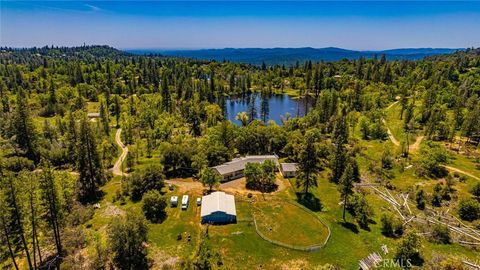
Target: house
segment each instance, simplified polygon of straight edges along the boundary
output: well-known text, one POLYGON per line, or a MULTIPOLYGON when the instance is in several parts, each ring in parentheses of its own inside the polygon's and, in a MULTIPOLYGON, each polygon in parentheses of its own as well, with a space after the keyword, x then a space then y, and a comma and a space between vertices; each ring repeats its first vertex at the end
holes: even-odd
POLYGON ((280 171, 282 174, 284 178, 291 178, 296 176, 297 168, 297 163, 281 163, 280 166, 280 171))
POLYGON ((182 210, 186 210, 188 206, 189 196, 187 195, 183 195, 182 198, 182 210))
POLYGON ((171 207, 177 207, 178 203, 178 197, 176 196, 172 196, 170 201, 171 207))
POLYGON ((262 163, 267 160, 271 160, 275 162, 277 166, 279 165, 278 156, 274 155, 254 155, 252 156, 247 156, 233 159, 232 161, 213 167, 216 172, 222 176, 221 182, 224 182, 240 178, 244 176, 244 170, 247 163, 262 163))
POLYGON ((236 223, 236 210, 234 196, 232 195, 226 194, 223 192, 214 192, 208 195, 203 196, 202 200, 201 211, 201 221, 204 225, 205 223, 212 224, 219 224, 236 223))

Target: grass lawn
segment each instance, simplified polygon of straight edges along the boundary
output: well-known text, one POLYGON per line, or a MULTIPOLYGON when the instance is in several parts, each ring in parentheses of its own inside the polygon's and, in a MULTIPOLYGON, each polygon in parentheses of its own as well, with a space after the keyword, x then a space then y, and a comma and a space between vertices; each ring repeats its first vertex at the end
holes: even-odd
POLYGON ((254 213, 259 231, 269 239, 290 245, 295 246, 305 247, 313 245, 322 245, 328 236, 328 228, 324 225, 316 218, 300 207, 282 200, 275 200, 270 198, 267 200, 261 200, 255 203, 255 209, 254 213))

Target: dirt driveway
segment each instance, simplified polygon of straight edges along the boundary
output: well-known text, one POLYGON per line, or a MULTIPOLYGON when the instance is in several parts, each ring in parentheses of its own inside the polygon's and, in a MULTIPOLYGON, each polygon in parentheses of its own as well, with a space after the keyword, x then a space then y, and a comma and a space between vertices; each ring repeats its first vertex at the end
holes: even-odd
POLYGON ((183 192, 189 191, 202 192, 204 188, 202 184, 198 181, 195 181, 191 178, 187 178, 183 179, 179 178, 178 179, 174 179, 166 180, 166 183, 174 185, 178 187, 180 193, 185 193, 183 192))
MULTIPOLYGON (((262 194, 258 191, 254 191, 246 189, 246 179, 243 177, 238 179, 227 182, 220 184, 218 190, 225 191, 229 193, 238 193, 245 194, 249 193, 256 194, 262 194)), ((191 178, 187 178, 185 179, 176 179, 166 180, 166 183, 178 186, 180 192, 182 193, 188 191, 202 192, 205 188, 199 181, 195 181, 191 178)), ((289 184, 288 182, 278 177, 277 176, 276 184, 278 185, 278 189, 273 193, 279 192, 286 189, 289 184)))

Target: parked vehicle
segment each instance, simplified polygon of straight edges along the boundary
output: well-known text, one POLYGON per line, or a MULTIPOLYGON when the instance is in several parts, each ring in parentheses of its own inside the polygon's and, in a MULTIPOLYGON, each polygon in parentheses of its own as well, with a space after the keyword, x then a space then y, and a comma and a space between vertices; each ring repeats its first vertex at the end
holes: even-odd
POLYGON ((189 196, 187 195, 183 195, 182 200, 182 210, 186 210, 188 206, 189 198, 189 196))

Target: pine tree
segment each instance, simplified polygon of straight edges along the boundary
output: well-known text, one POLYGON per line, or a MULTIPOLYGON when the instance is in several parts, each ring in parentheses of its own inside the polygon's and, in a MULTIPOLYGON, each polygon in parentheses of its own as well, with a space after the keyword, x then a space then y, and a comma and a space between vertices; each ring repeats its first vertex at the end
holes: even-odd
POLYGON ((29 269, 34 269, 32 262, 28 243, 25 234, 25 227, 24 222, 26 217, 21 205, 19 188, 18 187, 18 183, 16 183, 16 178, 12 175, 1 175, 0 183, 2 186, 4 202, 2 202, 6 207, 6 216, 1 218, 7 221, 6 225, 10 228, 7 230, 9 235, 12 236, 14 242, 17 238, 19 243, 20 241, 20 246, 23 250, 27 259, 29 269))
POLYGON ((75 118, 72 111, 70 111, 68 115, 68 127, 66 135, 66 142, 67 152, 69 160, 72 164, 75 164, 77 160, 76 149, 77 151, 77 125, 75 121, 75 118))
POLYGON ((99 185, 103 183, 104 177, 100 159, 97 149, 93 131, 86 117, 83 117, 80 123, 80 129, 77 147, 78 168, 80 175, 78 182, 79 188, 79 199, 84 202, 90 201, 96 198, 99 185))
POLYGON ((100 104, 100 117, 102 122, 103 128, 104 131, 106 136, 109 136, 110 131, 109 120, 108 110, 107 109, 104 102, 102 101, 100 104))
POLYGON ((14 136, 14 141, 25 154, 25 156, 35 162, 39 162, 39 155, 37 147, 38 136, 34 125, 30 116, 28 103, 25 96, 24 92, 21 88, 17 95, 16 106, 12 120, 12 132, 14 136))
POLYGON ((345 111, 341 115, 337 116, 337 119, 335 123, 335 128, 333 133, 334 149, 334 155, 332 160, 331 165, 332 172, 331 181, 335 183, 338 183, 345 169, 347 161, 347 151, 344 145, 347 143, 348 135, 348 129, 345 116, 345 111))
POLYGON ((114 98, 114 103, 112 104, 113 108, 113 112, 116 118, 116 126, 118 129, 119 125, 121 112, 121 101, 119 96, 117 95, 115 95, 114 98))
POLYGON ((31 237, 32 245, 33 258, 34 268, 38 267, 37 266, 37 253, 41 266, 42 262, 41 248, 39 244, 38 235, 38 216, 40 216, 40 208, 38 192, 38 187, 39 189, 37 178, 28 172, 24 172, 18 177, 21 177, 24 186, 22 187, 25 191, 27 196, 28 206, 26 207, 29 211, 28 215, 30 216, 31 237))
POLYGON ((304 193, 308 194, 310 187, 317 186, 317 173, 321 170, 320 163, 320 153, 319 148, 316 142, 317 136, 314 130, 308 130, 304 137, 304 143, 300 147, 298 155, 298 163, 299 175, 297 185, 304 187, 304 193))
POLYGON ((348 200, 348 197, 353 194, 353 189, 355 178, 354 166, 350 163, 349 163, 346 168, 341 177, 339 183, 339 190, 343 199, 343 214, 342 216, 344 221, 346 222, 346 215, 345 217, 348 200))
MULTIPOLYGON (((13 233, 10 225, 14 223, 10 219, 9 210, 7 206, 7 202, 6 193, 0 191, 0 239, 3 239, 2 245, 6 245, 8 249, 9 255, 16 270, 20 269, 16 261, 15 249, 12 237, 13 233)), ((4 178, 0 171, 0 184, 4 185, 3 184, 4 178)))
POLYGON ((49 162, 45 161, 42 165, 42 172, 39 178, 39 187, 41 191, 41 200, 46 212, 45 218, 52 230, 58 255, 62 255, 62 246, 60 234, 60 206, 58 195, 57 186, 55 180, 54 172, 49 162))
POLYGON ((161 82, 161 87, 162 103, 162 107, 164 111, 169 112, 171 111, 171 102, 170 91, 169 91, 167 79, 166 74, 163 75, 161 82))

